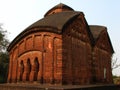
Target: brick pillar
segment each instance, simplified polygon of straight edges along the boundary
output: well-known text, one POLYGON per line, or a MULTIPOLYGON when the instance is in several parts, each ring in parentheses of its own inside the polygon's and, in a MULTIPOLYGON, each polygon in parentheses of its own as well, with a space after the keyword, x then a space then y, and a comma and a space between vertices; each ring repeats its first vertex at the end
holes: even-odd
POLYGON ((24 82, 27 81, 29 81, 29 78, 31 69, 30 60, 28 58, 27 63, 25 60, 24 63, 24 71, 22 79, 24 82))
POLYGON ((23 61, 19 61, 21 62, 18 62, 18 66, 17 73, 17 82, 22 81, 23 71, 24 73, 24 68, 23 61))
POLYGON ((41 52, 38 58, 38 65, 39 63, 38 67, 37 80, 39 83, 43 83, 43 69, 42 58, 43 60, 42 56, 43 57, 41 52))
POLYGON ((42 83, 42 73, 41 64, 39 62, 39 69, 37 79, 37 81, 42 83))
POLYGON ((45 52, 44 47, 44 40, 42 35, 41 40, 41 44, 40 48, 41 46, 41 51, 39 56, 38 59, 39 67, 38 72, 37 81, 41 83, 42 85, 43 81, 43 65, 44 53, 45 52))
POLYGON ((37 74, 36 70, 37 66, 36 68, 35 60, 33 61, 32 59, 33 63, 32 61, 31 66, 30 79, 31 83, 32 82, 38 79, 36 79, 37 77, 36 72, 37 74))
POLYGON ((18 62, 17 74, 17 82, 21 81, 20 78, 20 64, 18 62))
POLYGON ((38 57, 35 58, 35 64, 34 62, 35 68, 35 76, 34 80, 37 81, 37 79, 39 68, 39 64, 38 57))
POLYGON ((27 67, 27 63, 25 62, 23 62, 24 66, 24 73, 23 74, 22 81, 26 81, 27 72, 27 68, 25 67, 27 67))

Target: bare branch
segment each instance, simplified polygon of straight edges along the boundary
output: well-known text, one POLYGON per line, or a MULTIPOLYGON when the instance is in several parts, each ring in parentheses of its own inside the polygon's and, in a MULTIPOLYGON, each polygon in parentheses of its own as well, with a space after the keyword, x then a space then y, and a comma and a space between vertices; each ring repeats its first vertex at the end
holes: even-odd
POLYGON ((117 68, 120 67, 120 64, 117 64, 118 59, 117 58, 114 60, 112 60, 112 70, 117 68))

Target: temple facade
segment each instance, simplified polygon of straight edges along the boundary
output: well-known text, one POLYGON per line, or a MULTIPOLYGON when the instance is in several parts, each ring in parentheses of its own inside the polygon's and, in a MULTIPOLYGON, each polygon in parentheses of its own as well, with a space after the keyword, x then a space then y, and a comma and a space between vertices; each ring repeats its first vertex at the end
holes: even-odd
POLYGON ((88 25, 83 12, 74 11, 72 8, 64 4, 60 3, 51 9, 45 14, 43 18, 34 23, 28 27, 17 36, 10 44, 8 48, 9 55, 10 57, 9 66, 8 79, 8 83, 32 83, 34 82, 42 84, 61 84, 61 85, 65 84, 80 85, 84 84, 103 83, 113 83, 112 78, 111 63, 111 59, 112 55, 114 52, 109 36, 107 32, 107 28, 104 26, 92 25, 88 25))

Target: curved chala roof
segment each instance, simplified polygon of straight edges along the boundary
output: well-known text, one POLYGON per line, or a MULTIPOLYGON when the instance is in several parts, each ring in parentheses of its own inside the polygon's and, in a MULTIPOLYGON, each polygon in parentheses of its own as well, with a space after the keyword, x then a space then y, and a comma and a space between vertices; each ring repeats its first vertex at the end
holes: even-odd
POLYGON ((30 33, 37 31, 33 28, 43 28, 45 29, 40 29, 38 30, 42 32, 44 31, 56 33, 61 34, 63 31, 64 26, 70 21, 81 14, 84 14, 81 12, 77 12, 75 11, 71 8, 66 5, 59 3, 61 4, 59 4, 48 11, 45 15, 45 17, 39 20, 31 25, 22 32, 14 39, 10 45, 9 44, 8 51, 12 48, 10 47, 12 47, 19 41, 29 33, 30 33), (57 10, 55 9, 60 9, 61 11, 55 13, 51 13, 51 12, 57 10), (52 14, 49 14, 50 13, 52 14))

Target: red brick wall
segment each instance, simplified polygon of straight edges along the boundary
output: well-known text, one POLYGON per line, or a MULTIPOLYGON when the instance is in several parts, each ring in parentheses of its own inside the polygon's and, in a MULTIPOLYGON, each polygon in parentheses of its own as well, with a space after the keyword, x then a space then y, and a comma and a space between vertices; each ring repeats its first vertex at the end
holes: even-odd
POLYGON ((111 49, 109 45, 109 41, 106 37, 106 34, 103 34, 102 38, 95 43, 97 44, 93 47, 90 40, 89 33, 86 23, 85 23, 83 15, 80 15, 79 17, 70 23, 65 27, 63 31, 64 31, 62 35, 48 32, 35 32, 26 36, 26 37, 22 38, 18 43, 14 45, 10 51, 10 60, 8 78, 8 82, 33 82, 35 81, 40 83, 44 83, 53 84, 53 83, 58 84, 81 84, 102 83, 112 83, 111 62, 111 49), (106 79, 104 79, 104 70, 106 67, 106 79))
POLYGON ((55 83, 63 83, 61 82, 62 80, 62 57, 63 59, 62 50, 62 40, 59 38, 54 38, 54 43, 53 41, 54 45, 54 73, 55 83))
POLYGON ((93 53, 94 57, 93 55, 94 59, 93 60, 95 72, 96 76, 95 74, 96 77, 96 81, 94 82, 98 83, 96 82, 101 83, 112 83, 112 78, 111 63, 111 57, 109 53, 99 48, 95 47, 94 50, 94 55, 93 53), (105 73, 104 74, 104 69, 106 69, 105 73))
POLYGON ((96 81, 94 82, 107 83, 113 83, 112 76, 111 61, 112 53, 110 43, 108 39, 107 32, 105 31, 100 34, 102 35, 100 35, 98 40, 97 40, 93 50, 93 59, 94 67, 96 74, 95 72, 96 76, 96 81))
POLYGON ((23 81, 26 82, 28 81, 32 82, 36 80, 36 76, 37 77, 37 81, 43 83, 54 83, 54 80, 57 83, 61 83, 62 75, 61 76, 62 70, 62 44, 61 35, 56 34, 47 32, 39 32, 37 33, 31 34, 27 36, 17 43, 10 52, 10 64, 8 78, 8 82, 18 82, 23 81), (24 70, 22 77, 22 80, 21 80, 20 76, 21 70, 21 62, 23 62, 24 70), (39 64, 36 68, 36 64, 35 60, 37 58, 38 60, 38 64, 39 64), (37 68, 37 67, 39 67, 38 71, 37 68), (31 60, 30 61, 30 62, 27 61, 31 60))
POLYGON ((91 81, 91 70, 90 72, 91 68, 91 46, 88 34, 87 33, 87 28, 86 30, 84 23, 82 22, 84 22, 82 18, 83 17, 80 17, 78 18, 71 23, 70 26, 67 27, 63 35, 63 84, 89 84, 91 81))

